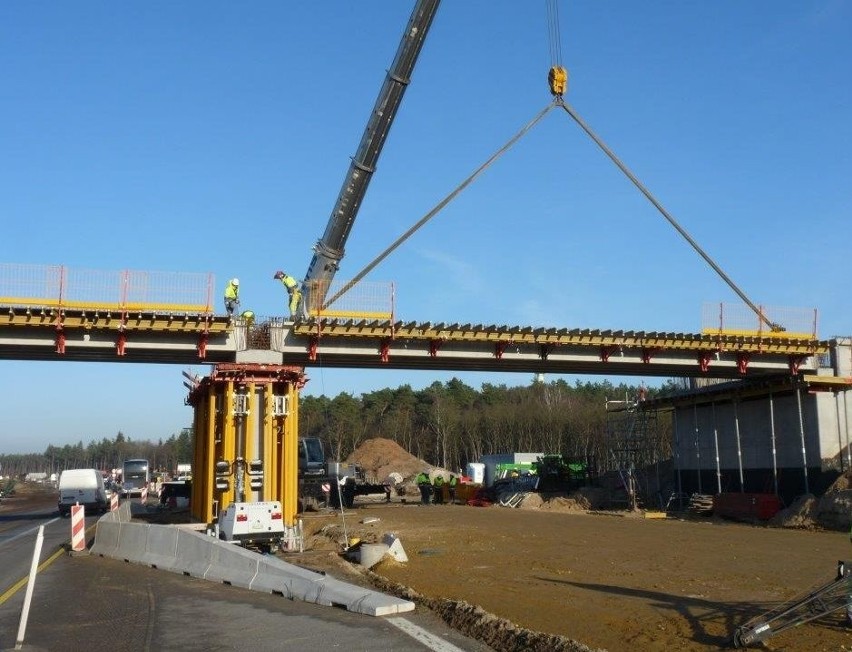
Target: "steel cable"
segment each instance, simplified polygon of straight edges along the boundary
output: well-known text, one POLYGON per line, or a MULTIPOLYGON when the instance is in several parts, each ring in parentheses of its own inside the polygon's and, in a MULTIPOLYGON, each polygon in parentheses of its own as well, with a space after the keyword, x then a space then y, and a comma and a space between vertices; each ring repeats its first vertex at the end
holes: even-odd
POLYGON ((779 325, 770 321, 763 313, 697 243, 689 234, 668 212, 641 182, 583 120, 572 107, 561 98, 557 98, 557 102, 616 165, 633 183, 692 247, 763 322, 774 331, 784 330, 779 325))
POLYGON ((324 303, 321 310, 326 310, 333 302, 340 298, 422 226, 437 214, 490 166, 494 162, 507 151, 551 110, 556 106, 557 100, 550 103, 499 149, 493 154, 478 168, 416 223, 405 232, 334 295, 324 303))

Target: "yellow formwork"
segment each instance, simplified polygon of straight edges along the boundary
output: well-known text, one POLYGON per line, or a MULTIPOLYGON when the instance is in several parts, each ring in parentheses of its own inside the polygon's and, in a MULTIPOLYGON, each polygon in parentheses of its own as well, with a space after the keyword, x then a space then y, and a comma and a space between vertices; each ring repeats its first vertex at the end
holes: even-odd
POLYGON ((222 364, 216 366, 212 374, 204 378, 191 390, 188 401, 194 407, 195 457, 197 468, 194 477, 190 514, 196 522, 212 523, 221 509, 237 499, 235 475, 228 475, 229 487, 225 492, 216 489, 215 463, 219 460, 227 460, 235 468, 234 461, 239 458, 249 461, 259 459, 263 464, 263 486, 257 493, 249 489, 250 475, 244 474, 245 500, 281 501, 285 527, 294 528, 297 522, 298 490, 298 397, 305 380, 303 368, 278 365, 240 364, 222 364), (245 413, 235 411, 237 396, 247 396, 247 409, 245 413))

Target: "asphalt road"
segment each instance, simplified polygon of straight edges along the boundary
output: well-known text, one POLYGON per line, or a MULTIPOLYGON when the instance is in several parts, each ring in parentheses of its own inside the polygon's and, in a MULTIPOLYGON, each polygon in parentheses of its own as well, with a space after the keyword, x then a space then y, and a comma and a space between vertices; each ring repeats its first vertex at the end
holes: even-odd
POLYGON ((22 650, 98 651, 103 650, 129 652, 155 650, 296 650, 300 651, 357 650, 392 650, 402 652, 421 652, 425 650, 486 652, 490 648, 458 634, 429 612, 420 610, 396 617, 377 618, 300 602, 93 555, 68 553, 62 548, 70 540, 70 520, 57 518, 55 509, 48 504, 22 512, 0 513, 0 650, 15 649, 38 526, 45 525, 44 543, 40 559, 42 567, 35 581, 22 650))

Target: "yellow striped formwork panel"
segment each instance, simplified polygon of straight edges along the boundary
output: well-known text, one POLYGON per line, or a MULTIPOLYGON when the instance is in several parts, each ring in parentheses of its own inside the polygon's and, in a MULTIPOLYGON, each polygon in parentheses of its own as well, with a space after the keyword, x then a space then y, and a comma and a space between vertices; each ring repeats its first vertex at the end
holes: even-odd
POLYGON ((702 308, 702 335, 717 335, 747 337, 758 337, 805 340, 817 340, 817 323, 818 313, 816 308, 758 306, 758 313, 745 304, 707 303, 702 308))
POLYGON ((104 271, 48 265, 6 264, 0 264, 0 306, 40 308, 58 308, 105 311, 208 314, 213 312, 213 276, 209 274, 148 271, 104 271))
POLYGON ((351 285, 351 281, 335 280, 330 283, 323 281, 314 281, 307 283, 305 288, 308 316, 317 318, 346 319, 392 320, 394 312, 394 283, 384 282, 368 282, 362 281, 351 285))

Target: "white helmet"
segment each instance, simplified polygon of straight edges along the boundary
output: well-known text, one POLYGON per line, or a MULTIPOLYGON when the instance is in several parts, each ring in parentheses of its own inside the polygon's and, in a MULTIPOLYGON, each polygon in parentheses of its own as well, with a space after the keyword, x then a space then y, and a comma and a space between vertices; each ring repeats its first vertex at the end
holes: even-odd
POLYGON ((239 279, 237 278, 233 278, 231 282, 233 286, 239 286, 239 279))

